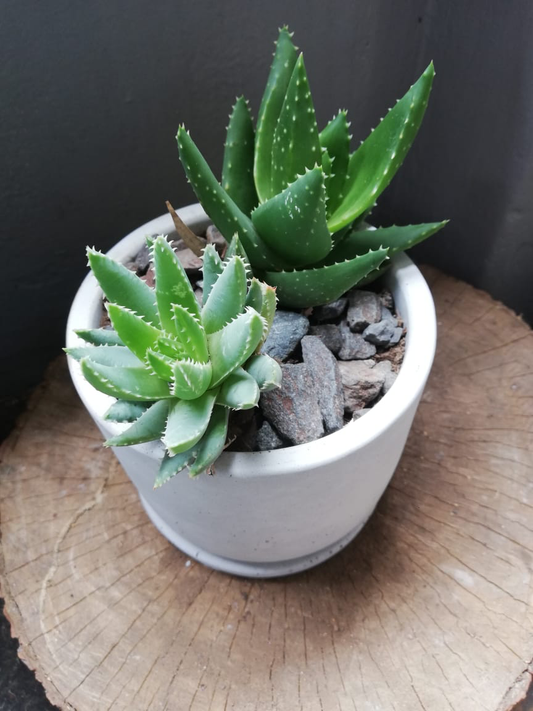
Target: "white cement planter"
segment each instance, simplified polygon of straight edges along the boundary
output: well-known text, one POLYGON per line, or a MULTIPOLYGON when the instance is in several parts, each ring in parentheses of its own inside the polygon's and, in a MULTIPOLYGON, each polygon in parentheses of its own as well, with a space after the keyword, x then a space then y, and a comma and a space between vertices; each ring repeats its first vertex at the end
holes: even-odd
MULTIPOLYGON (((391 390, 367 415, 338 431, 312 443, 270 452, 244 453, 224 453, 217 462, 215 476, 202 475, 191 480, 185 471, 156 491, 152 487, 163 451, 160 442, 114 449, 116 455, 137 489, 148 516, 166 538, 191 557, 210 567, 234 574, 253 577, 272 577, 302 571, 327 559, 342 549, 356 536, 370 516, 389 482, 398 463, 432 364, 436 342, 436 322, 433 300, 424 278, 408 257, 398 254, 386 278, 397 308, 408 328, 403 366, 391 390)), ((91 273, 83 282, 72 305, 67 327, 67 346, 80 345, 73 329, 96 328, 99 324, 102 294, 91 273)), ((74 385, 87 408, 106 439, 124 429, 125 425, 106 422, 101 418, 113 400, 92 388, 82 377, 78 363, 68 358, 74 385)), ((137 254, 147 234, 174 232, 170 216, 166 215, 145 224, 120 241, 108 254, 124 263, 137 254)), ((194 229, 202 229, 208 222, 202 207, 191 205, 179 211, 180 217, 194 229)))

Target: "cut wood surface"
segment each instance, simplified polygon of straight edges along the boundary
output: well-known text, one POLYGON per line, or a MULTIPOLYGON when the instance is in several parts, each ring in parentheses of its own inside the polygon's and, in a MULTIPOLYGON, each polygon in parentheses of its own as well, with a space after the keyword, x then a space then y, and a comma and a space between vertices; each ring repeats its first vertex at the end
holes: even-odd
POLYGON ((22 657, 44 684, 48 697, 61 708, 82 711, 230 711, 505 711, 524 708, 533 657, 533 333, 515 314, 480 291, 427 268, 438 311, 439 341, 435 365, 402 459, 389 488, 364 531, 341 554, 314 570, 285 579, 263 581, 240 579, 206 569, 171 546, 150 523, 131 484, 110 451, 103 450, 100 435, 74 393, 63 360, 55 363, 12 436, 3 444, 0 483, 1 547, 0 574, 2 592, 22 657))

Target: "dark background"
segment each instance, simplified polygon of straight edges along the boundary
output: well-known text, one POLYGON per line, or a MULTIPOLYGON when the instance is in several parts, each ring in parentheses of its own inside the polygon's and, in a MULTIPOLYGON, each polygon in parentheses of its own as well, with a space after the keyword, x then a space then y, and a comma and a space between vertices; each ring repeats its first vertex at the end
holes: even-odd
POLYGON ((236 95, 245 93, 257 113, 278 27, 287 22, 304 52, 320 125, 326 122, 340 106, 349 109, 355 146, 433 58, 438 73, 422 131, 398 176, 382 197, 375 218, 382 223, 453 219, 445 231, 415 251, 415 256, 485 289, 533 322, 533 241, 532 237, 533 153, 533 4, 527 0, 401 0, 328 0, 189 2, 182 0, 55 0, 51 2, 4 0, 0 30, 0 139, 2 163, 0 174, 0 233, 3 277, 0 281, 3 326, 1 352, 3 419, 9 415, 9 404, 38 382, 47 363, 60 352, 69 304, 85 272, 84 246, 89 244, 105 250, 138 225, 164 212, 165 198, 177 206, 195 201, 179 163, 174 139, 179 122, 184 122, 214 168, 220 169, 227 116, 236 95))
POLYGON ((432 98, 421 132, 399 175, 382 197, 374 219, 382 225, 452 218, 446 230, 416 250, 414 256, 486 290, 533 323, 533 43, 533 4, 528 0, 356 0, 191 1, 175 0, 54 0, 50 2, 3 0, 0 27, 0 151, 1 359, 0 423, 5 434, 27 392, 41 379, 46 364, 60 352, 69 305, 86 270, 84 248, 88 244, 105 250, 138 225, 164 212, 165 198, 177 206, 195 201, 179 163, 174 138, 179 122, 184 122, 210 163, 219 171, 227 116, 235 97, 243 92, 249 98, 256 116, 279 25, 287 23, 295 32, 294 41, 303 49, 320 126, 341 107, 349 109, 355 147, 433 59, 437 72, 432 98))

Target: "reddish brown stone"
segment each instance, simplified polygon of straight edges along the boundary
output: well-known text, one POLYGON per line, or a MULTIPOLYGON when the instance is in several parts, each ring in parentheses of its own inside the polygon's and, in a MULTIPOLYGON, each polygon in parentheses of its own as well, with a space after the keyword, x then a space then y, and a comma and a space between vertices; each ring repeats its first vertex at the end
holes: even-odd
POLYGON ((176 251, 175 252, 180 262, 184 268, 187 274, 191 274, 199 272, 202 266, 202 262, 201 258, 195 255, 190 249, 186 247, 176 251))
POLYGON ((280 388, 262 394, 260 402, 261 409, 264 415, 281 435, 286 438, 293 444, 302 444, 322 437, 324 433, 322 415, 318 402, 315 385, 306 364, 282 364, 282 383, 280 388))
POLYGON ((343 425, 344 402, 343 391, 343 386, 337 362, 333 354, 322 342, 319 337, 310 335, 303 338, 301 342, 303 358, 311 376, 322 415, 326 432, 330 433, 339 430, 343 425))
POLYGON ((347 362, 338 362, 344 389, 344 402, 345 410, 352 413, 365 407, 375 399, 380 394, 385 378, 384 372, 374 371, 375 361, 349 361, 347 362))

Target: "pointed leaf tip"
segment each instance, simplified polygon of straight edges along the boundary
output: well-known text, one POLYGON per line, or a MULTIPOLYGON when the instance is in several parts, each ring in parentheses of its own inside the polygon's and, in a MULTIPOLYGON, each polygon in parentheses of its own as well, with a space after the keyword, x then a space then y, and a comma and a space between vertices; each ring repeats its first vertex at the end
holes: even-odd
POLYGON ((405 157, 415 138, 424 116, 432 85, 433 69, 431 63, 419 79, 395 105, 361 145, 350 157, 343 194, 343 200, 328 220, 328 227, 332 232, 336 232, 352 222, 369 208, 388 185, 402 164, 405 157))

